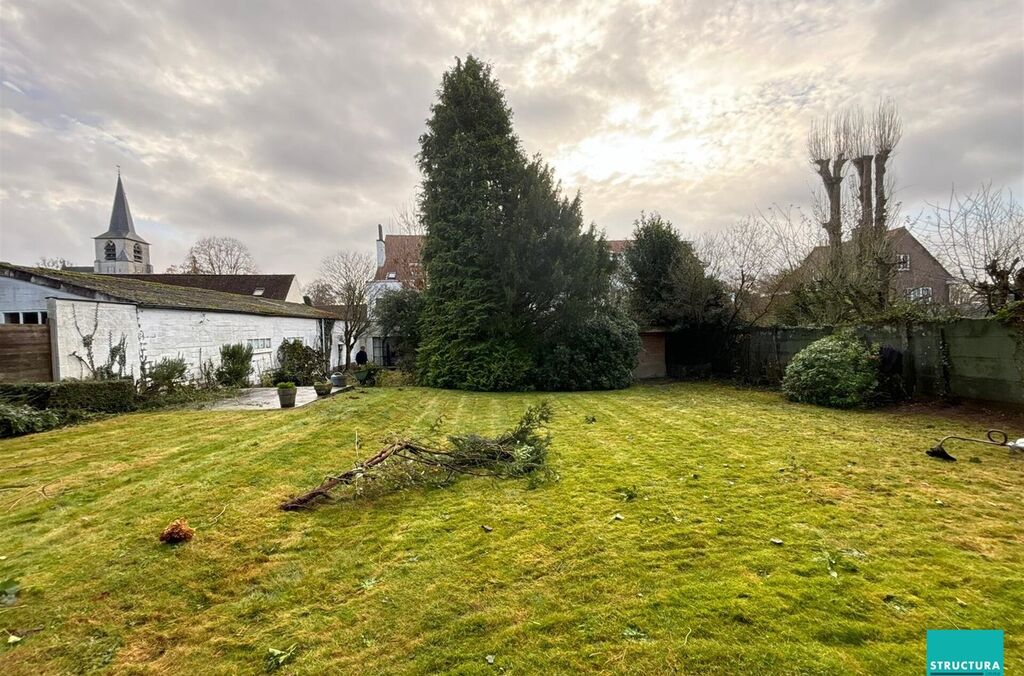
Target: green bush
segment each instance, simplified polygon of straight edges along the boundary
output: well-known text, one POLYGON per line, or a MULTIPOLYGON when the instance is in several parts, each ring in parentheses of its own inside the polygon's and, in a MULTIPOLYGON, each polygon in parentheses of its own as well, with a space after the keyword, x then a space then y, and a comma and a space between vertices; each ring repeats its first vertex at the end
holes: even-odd
POLYGON ((54 408, 116 413, 133 410, 136 405, 136 392, 134 384, 131 380, 124 379, 120 380, 94 381, 83 381, 69 380, 58 383, 48 408, 54 408))
POLYGON ((296 389, 296 384, 293 382, 278 382, 276 388, 282 390, 292 390, 296 389))
POLYGON ((607 310, 562 331, 543 347, 537 357, 532 379, 537 389, 558 391, 618 389, 628 387, 634 378, 632 374, 640 348, 640 341, 636 324, 621 312, 607 310))
POLYGON ((10 403, 30 406, 41 410, 50 408, 50 401, 57 387, 57 383, 0 383, 0 400, 10 403))
POLYGON ((165 357, 149 369, 147 375, 150 389, 157 392, 164 391, 172 391, 179 385, 186 381, 187 371, 187 364, 184 358, 169 358, 165 357))
POLYGON ((789 400, 837 408, 850 408, 868 405, 873 402, 878 386, 878 367, 877 350, 867 343, 851 333, 843 331, 818 340, 800 351, 787 366, 782 385, 783 392, 789 400))
POLYGON ((226 344, 221 346, 220 351, 221 362, 216 371, 216 379, 219 384, 230 387, 242 387, 246 386, 253 371, 252 361, 253 349, 251 345, 238 344, 226 344))
POLYGON ((98 381, 94 380, 66 380, 56 383, 41 383, 7 384, 0 386, 0 397, 8 402, 30 406, 39 410, 62 409, 115 413, 133 410, 136 405, 136 392, 134 383, 127 379, 98 381))
POLYGON ((410 386, 415 384, 415 380, 413 375, 407 371, 395 369, 392 370, 382 369, 375 375, 375 385, 382 387, 389 387, 410 386))
POLYGON ((324 355, 320 350, 307 346, 300 339, 290 340, 285 339, 278 348, 277 353, 278 367, 274 373, 274 381, 289 381, 301 386, 310 386, 315 382, 324 380, 327 376, 324 355))
POLYGON ((56 427, 63 423, 62 416, 57 411, 47 410, 40 410, 28 405, 11 403, 0 401, 0 439, 48 430, 56 427))

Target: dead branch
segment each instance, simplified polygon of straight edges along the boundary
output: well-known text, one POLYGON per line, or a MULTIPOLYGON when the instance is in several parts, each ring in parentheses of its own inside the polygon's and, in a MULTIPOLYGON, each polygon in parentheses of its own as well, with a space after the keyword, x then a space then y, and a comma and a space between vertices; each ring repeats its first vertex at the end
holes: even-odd
POLYGON ((551 419, 550 406, 545 402, 538 406, 528 408, 516 426, 495 438, 488 438, 473 434, 448 437, 449 447, 444 448, 410 439, 399 439, 387 444, 377 453, 346 472, 328 476, 314 489, 284 502, 279 507, 285 511, 296 511, 310 506, 319 499, 330 497, 329 492, 337 487, 350 485, 361 479, 373 478, 376 469, 382 471, 389 462, 402 460, 419 464, 449 475, 494 476, 518 476, 531 473, 543 467, 551 437, 539 433, 540 428, 551 419))

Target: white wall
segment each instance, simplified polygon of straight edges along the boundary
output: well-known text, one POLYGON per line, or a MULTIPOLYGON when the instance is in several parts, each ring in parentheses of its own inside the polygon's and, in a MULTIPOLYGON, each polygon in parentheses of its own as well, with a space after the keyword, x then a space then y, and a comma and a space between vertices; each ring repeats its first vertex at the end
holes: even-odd
MULTIPOLYGON (((225 343, 245 343, 250 339, 269 339, 269 346, 254 349, 253 382, 258 382, 261 373, 276 366, 275 352, 284 339, 301 338, 306 345, 319 346, 319 321, 315 319, 138 307, 128 304, 51 298, 45 308, 50 314, 55 379, 91 377, 90 369, 82 361, 89 361, 82 335, 93 335, 93 365, 105 364, 111 347, 125 337, 127 359, 125 375, 138 379, 141 375, 143 358, 149 366, 165 358, 184 358, 192 378, 199 378, 201 365, 209 359, 215 367, 220 364, 219 349, 225 343)), ((340 322, 336 322, 335 335, 340 334, 340 322)), ((337 355, 337 347, 332 344, 332 355, 337 355)))
POLYGON ((4 321, 2 312, 31 311, 47 311, 47 298, 51 296, 65 298, 82 298, 79 296, 29 282, 0 276, 0 322, 4 321))
POLYGON ((261 372, 276 367, 275 352, 285 338, 301 338, 306 345, 319 346, 319 321, 314 319, 211 312, 206 311, 138 308, 141 331, 140 347, 148 363, 155 363, 164 358, 184 358, 188 364, 190 377, 198 377, 201 363, 209 359, 216 365, 220 363, 219 348, 226 343, 245 343, 250 339, 269 339, 269 347, 253 349, 254 382, 258 382, 261 372))
POLYGON ((86 337, 91 336, 91 366, 98 367, 106 364, 112 346, 119 344, 123 336, 125 343, 126 361, 123 375, 138 379, 141 373, 140 358, 140 335, 138 311, 134 305, 58 298, 50 298, 46 306, 50 325, 54 380, 71 378, 86 379, 93 377, 90 362, 89 349, 86 345, 86 337))

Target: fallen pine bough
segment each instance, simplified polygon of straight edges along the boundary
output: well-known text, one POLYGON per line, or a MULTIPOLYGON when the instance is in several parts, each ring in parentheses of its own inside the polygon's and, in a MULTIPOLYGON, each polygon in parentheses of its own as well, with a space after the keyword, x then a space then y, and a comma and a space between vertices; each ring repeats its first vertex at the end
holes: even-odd
POLYGON ((451 477, 464 474, 478 476, 511 477, 530 475, 544 470, 551 437, 542 429, 552 416, 549 403, 543 402, 537 406, 528 408, 515 427, 494 438, 472 434, 447 436, 448 444, 443 448, 425 442, 409 439, 399 439, 387 444, 378 453, 345 472, 329 476, 315 489, 281 503, 280 509, 288 511, 310 507, 317 499, 328 498, 333 489, 384 476, 389 470, 403 463, 417 465, 433 474, 451 477))

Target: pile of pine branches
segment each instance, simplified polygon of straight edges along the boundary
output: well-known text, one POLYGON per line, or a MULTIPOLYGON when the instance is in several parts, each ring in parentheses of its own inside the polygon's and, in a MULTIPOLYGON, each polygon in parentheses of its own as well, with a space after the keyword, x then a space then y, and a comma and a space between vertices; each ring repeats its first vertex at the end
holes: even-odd
POLYGON ((414 466, 425 470, 420 476, 443 476, 449 481, 457 475, 489 476, 503 478, 532 475, 545 470, 550 437, 545 428, 552 415, 549 403, 543 402, 536 407, 529 407, 513 428, 494 438, 473 434, 447 436, 447 444, 443 446, 406 438, 393 440, 377 453, 346 472, 326 477, 322 483, 311 491, 290 499, 280 505, 281 510, 297 510, 312 506, 317 500, 329 497, 332 490, 339 487, 354 486, 361 482, 384 478, 390 472, 414 466))

